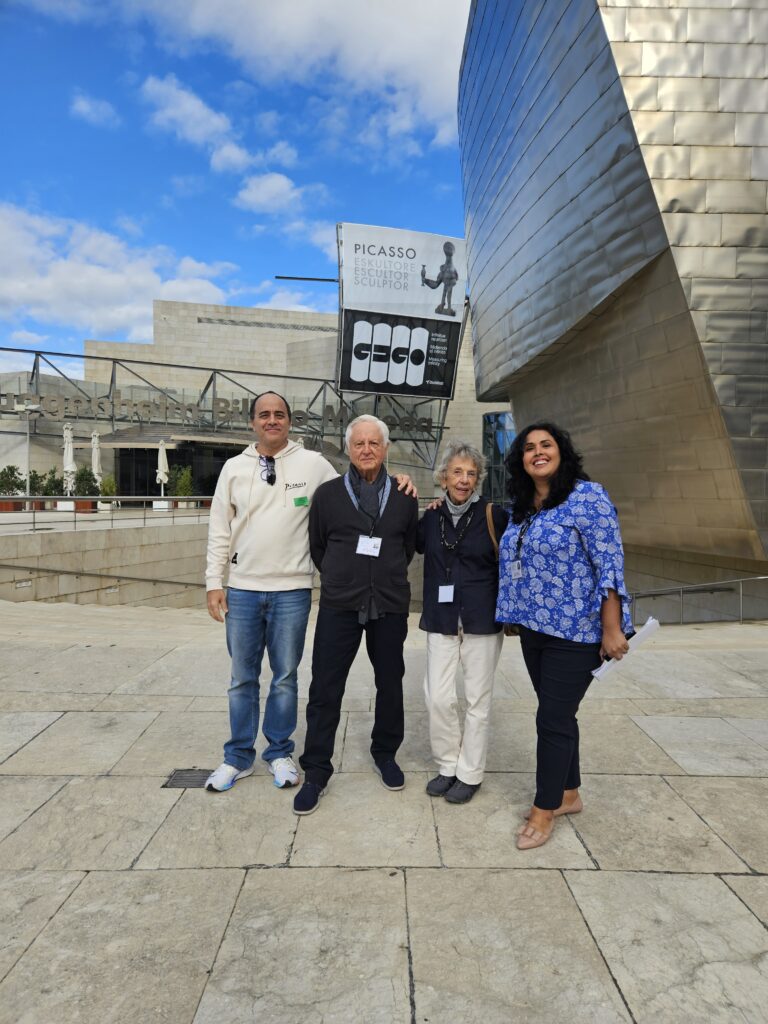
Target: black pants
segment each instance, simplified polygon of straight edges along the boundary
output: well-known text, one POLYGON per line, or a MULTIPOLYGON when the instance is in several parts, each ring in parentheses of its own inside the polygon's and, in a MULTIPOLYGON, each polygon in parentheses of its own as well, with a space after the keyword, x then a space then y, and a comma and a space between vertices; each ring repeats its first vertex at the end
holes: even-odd
POLYGON ((591 672, 600 664, 600 644, 578 643, 520 627, 522 653, 538 699, 537 726, 537 758, 535 806, 545 810, 555 810, 561 805, 564 790, 577 789, 581 783, 579 765, 579 730, 576 715, 580 703, 592 680, 591 672))
POLYGON ((404 723, 402 683, 404 672, 403 647, 407 632, 407 614, 388 613, 383 617, 360 625, 357 611, 342 611, 325 607, 320 604, 314 638, 312 661, 312 673, 307 710, 307 730, 304 751, 299 760, 307 780, 325 786, 334 771, 331 760, 347 678, 364 632, 368 657, 373 667, 376 690, 375 716, 371 739, 371 754, 376 762, 393 758, 403 739, 404 723))

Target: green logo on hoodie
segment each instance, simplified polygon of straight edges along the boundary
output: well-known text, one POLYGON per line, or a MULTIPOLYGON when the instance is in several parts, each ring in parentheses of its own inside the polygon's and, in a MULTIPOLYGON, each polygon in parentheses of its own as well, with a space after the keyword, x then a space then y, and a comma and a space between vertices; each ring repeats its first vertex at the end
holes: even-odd
POLYGON ((295 497, 293 500, 294 507, 308 506, 309 501, 307 496, 303 496, 299 497, 295 497))

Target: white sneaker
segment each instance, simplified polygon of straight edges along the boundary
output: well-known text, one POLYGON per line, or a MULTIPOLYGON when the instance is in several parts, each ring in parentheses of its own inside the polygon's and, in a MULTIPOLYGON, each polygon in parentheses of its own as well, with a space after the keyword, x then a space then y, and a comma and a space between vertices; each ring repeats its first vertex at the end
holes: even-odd
POLYGON ((280 788, 284 788, 297 786, 299 781, 299 773, 297 768, 291 757, 281 757, 269 762, 269 769, 274 777, 274 785, 280 788))
POLYGON ((206 781, 205 788, 211 791, 217 791, 222 792, 231 789, 238 779, 251 775, 255 769, 252 767, 243 770, 240 770, 226 763, 222 763, 215 771, 211 773, 206 781))

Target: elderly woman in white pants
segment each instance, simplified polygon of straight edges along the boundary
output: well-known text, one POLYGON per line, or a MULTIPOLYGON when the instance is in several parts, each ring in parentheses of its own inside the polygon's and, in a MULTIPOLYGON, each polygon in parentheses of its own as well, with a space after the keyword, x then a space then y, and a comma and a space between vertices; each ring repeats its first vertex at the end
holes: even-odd
POLYGON ((440 506, 427 510, 418 524, 417 550, 424 554, 423 611, 419 627, 427 632, 427 666, 425 686, 431 748, 439 774, 427 784, 427 793, 456 804, 470 801, 483 781, 494 676, 501 650, 503 631, 494 618, 498 586, 498 540, 507 528, 508 516, 502 509, 491 505, 477 492, 485 473, 485 458, 469 442, 453 441, 446 446, 435 475, 446 496, 440 506), (463 669, 466 708, 463 734, 459 717, 456 681, 459 664, 463 669))

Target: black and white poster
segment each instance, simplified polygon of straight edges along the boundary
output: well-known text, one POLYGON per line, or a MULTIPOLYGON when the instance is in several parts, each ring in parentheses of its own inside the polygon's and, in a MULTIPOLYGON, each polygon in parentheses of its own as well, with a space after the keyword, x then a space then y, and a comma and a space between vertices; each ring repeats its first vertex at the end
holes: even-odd
POLYGON ((361 225, 341 224, 338 228, 342 321, 339 388, 345 390, 407 396, 452 397, 465 313, 466 274, 464 240, 445 236, 361 225))

